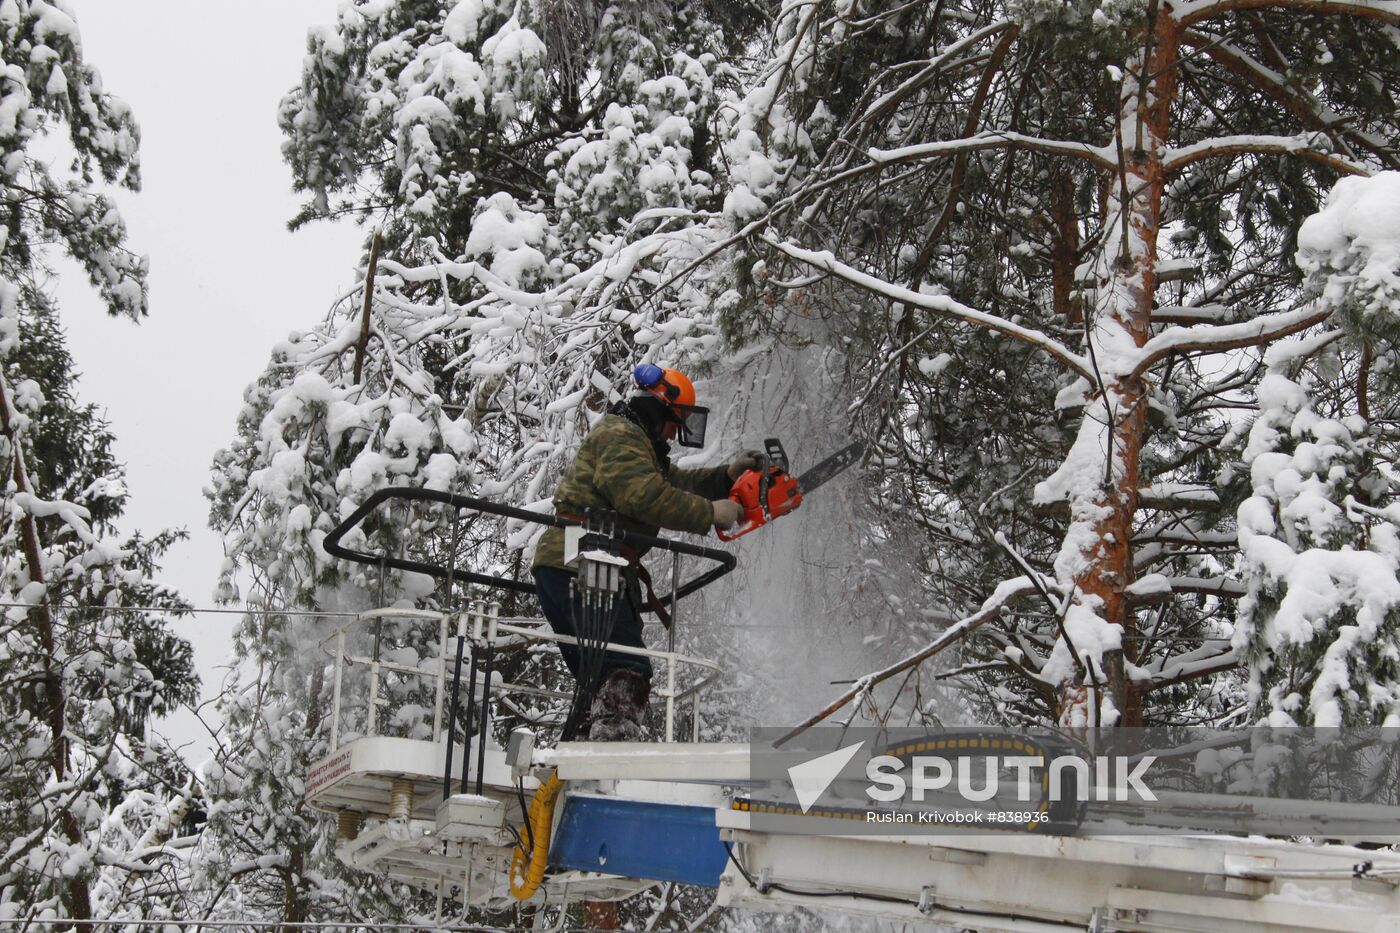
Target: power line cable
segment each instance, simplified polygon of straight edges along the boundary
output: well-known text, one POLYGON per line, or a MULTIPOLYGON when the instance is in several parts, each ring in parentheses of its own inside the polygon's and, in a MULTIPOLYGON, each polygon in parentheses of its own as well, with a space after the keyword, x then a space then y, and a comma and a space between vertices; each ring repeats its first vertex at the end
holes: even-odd
MULTIPOLYGON (((54 604, 7 602, 0 602, 0 609, 14 608, 31 609, 46 606, 49 610, 106 612, 117 613, 144 613, 177 615, 192 614, 242 615, 280 615, 319 618, 358 618, 364 612, 286 609, 273 609, 246 607, 173 607, 151 606, 108 606, 97 604, 54 604)), ((700 627, 748 630, 767 630, 786 629, 790 626, 770 624, 726 623, 712 623, 700 627)), ((523 618, 501 619, 506 622, 543 621, 533 617, 523 618)), ((663 624, 656 620, 645 620, 647 626, 657 626, 663 624)))

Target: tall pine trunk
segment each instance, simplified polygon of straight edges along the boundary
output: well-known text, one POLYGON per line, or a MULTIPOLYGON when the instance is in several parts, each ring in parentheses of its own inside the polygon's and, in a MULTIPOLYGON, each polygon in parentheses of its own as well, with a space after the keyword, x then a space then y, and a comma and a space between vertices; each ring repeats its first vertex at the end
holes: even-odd
MULTIPOLYGON (((49 763, 56 783, 61 784, 69 780, 69 746, 66 721, 66 697, 51 613, 45 593, 43 602, 33 607, 28 614, 34 623, 43 655, 43 690, 39 702, 40 711, 50 731, 49 763)), ((10 447, 11 477, 15 492, 33 497, 35 493, 26 468, 18 417, 11 404, 11 394, 7 381, 0 376, 0 427, 10 447)), ((21 543, 30 582, 45 586, 44 549, 32 511, 26 509, 20 519, 21 543)), ((91 899, 87 878, 79 872, 65 882, 63 899, 70 918, 86 920, 92 918, 91 899)), ((84 847, 86 842, 82 828, 72 810, 64 807, 56 816, 59 828, 70 845, 84 847)))
MULTIPOLYGON (((1134 579, 1131 539, 1139 498, 1141 453, 1146 439, 1148 393, 1145 378, 1124 373, 1123 361, 1150 336, 1164 180, 1163 159, 1176 89, 1175 64, 1179 46, 1179 24, 1154 6, 1133 60, 1129 63, 1121 88, 1117 135, 1121 176, 1113 184, 1115 202, 1108 214, 1117 238, 1115 254, 1105 258, 1110 273, 1089 320, 1089 347, 1103 386, 1096 401, 1085 409, 1085 420, 1070 456, 1082 463, 1101 462, 1100 482, 1094 487, 1070 492, 1070 526, 1057 568, 1062 584, 1072 584, 1077 599, 1084 599, 1106 624, 1120 626, 1129 661, 1137 624, 1125 591, 1134 579)), ((1081 661, 1058 689, 1058 718, 1063 724, 1107 725, 1101 709, 1108 700, 1121 726, 1141 725, 1142 695, 1127 678, 1124 647, 1102 653, 1102 677, 1084 666, 1085 651, 1076 645, 1081 661)))

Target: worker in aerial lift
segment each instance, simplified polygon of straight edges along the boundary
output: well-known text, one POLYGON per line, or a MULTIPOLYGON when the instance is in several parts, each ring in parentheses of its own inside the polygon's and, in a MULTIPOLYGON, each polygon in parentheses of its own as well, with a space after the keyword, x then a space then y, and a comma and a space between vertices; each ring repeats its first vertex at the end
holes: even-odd
MULTIPOLYGON (((723 466, 681 470, 670 463, 670 442, 693 448, 703 448, 708 409, 697 405, 693 382, 678 370, 643 363, 634 370, 635 391, 629 399, 616 403, 592 429, 564 473, 553 497, 556 515, 581 519, 590 509, 615 511, 621 529, 655 536, 660 528, 706 535, 711 527, 728 528, 741 519, 741 507, 728 497, 732 484, 746 470, 759 468, 762 453, 745 450, 723 466)), ((587 738, 594 741, 628 741, 642 738, 641 722, 649 694, 652 671, 648 658, 608 651, 604 656, 601 677, 587 717, 587 738)), ((539 542, 532 568, 543 613, 556 634, 575 636, 573 620, 582 610, 579 599, 570 595, 574 572, 566 565, 563 530, 549 527, 539 542)), ((626 577, 627 597, 614 604, 610 643, 643 648, 641 614, 643 582, 647 590, 646 602, 668 626, 670 619, 653 593, 637 553, 625 553, 631 564, 626 577)), ((561 645, 563 660, 577 679, 580 674, 580 653, 574 645, 561 645)))

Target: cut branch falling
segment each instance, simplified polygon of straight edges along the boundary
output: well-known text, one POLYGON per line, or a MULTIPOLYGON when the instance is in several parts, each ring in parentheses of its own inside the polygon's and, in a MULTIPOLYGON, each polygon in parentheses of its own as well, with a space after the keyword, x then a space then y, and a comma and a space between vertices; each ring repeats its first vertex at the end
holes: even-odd
POLYGON ((376 227, 372 237, 371 247, 364 287, 359 339, 356 345, 353 366, 353 384, 359 385, 362 377, 363 363, 370 336, 370 321, 374 292, 374 286, 381 245, 381 229, 376 227))
POLYGON ((1037 591, 1036 585, 1028 578, 1020 577, 1003 582, 976 613, 958 621, 943 632, 931 643, 921 650, 882 670, 867 674, 853 681, 849 689, 817 713, 805 720, 773 743, 774 747, 779 747, 833 715, 849 703, 868 693, 871 688, 919 665, 948 648, 985 624, 999 617, 1005 606, 1016 598, 1037 591))

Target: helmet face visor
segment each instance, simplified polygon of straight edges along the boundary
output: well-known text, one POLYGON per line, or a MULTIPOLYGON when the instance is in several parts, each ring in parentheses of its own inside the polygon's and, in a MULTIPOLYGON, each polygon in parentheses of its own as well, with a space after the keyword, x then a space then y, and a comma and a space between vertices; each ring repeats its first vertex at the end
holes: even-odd
POLYGON ((671 408, 679 424, 676 441, 682 446, 692 448, 702 448, 705 443, 706 429, 709 409, 704 407, 676 405, 671 408))

